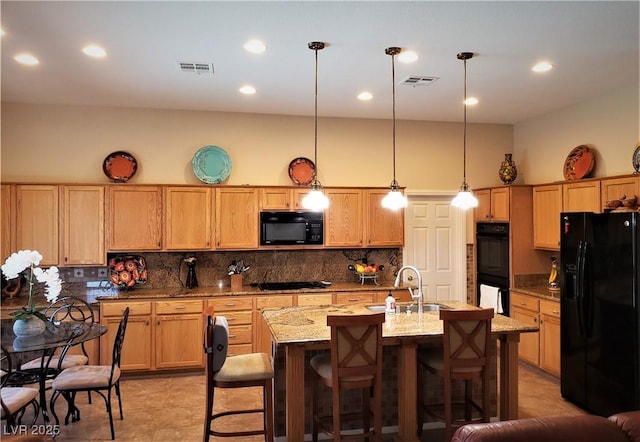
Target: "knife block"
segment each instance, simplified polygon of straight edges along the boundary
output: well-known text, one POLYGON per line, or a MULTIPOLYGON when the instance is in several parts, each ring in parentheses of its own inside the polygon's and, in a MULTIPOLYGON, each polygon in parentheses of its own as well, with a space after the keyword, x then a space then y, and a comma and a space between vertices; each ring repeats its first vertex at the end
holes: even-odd
POLYGON ((231 284, 230 285, 232 290, 240 290, 242 287, 242 274, 234 274, 230 275, 231 284))

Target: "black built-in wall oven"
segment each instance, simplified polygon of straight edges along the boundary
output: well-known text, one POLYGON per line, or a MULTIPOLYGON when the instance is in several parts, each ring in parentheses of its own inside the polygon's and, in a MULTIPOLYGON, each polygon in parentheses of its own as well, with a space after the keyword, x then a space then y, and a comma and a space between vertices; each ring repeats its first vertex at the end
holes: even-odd
POLYGON ((481 286, 483 285, 497 288, 500 292, 501 304, 504 315, 509 315, 509 223, 476 223, 476 257, 477 301, 479 306, 481 303, 481 286))

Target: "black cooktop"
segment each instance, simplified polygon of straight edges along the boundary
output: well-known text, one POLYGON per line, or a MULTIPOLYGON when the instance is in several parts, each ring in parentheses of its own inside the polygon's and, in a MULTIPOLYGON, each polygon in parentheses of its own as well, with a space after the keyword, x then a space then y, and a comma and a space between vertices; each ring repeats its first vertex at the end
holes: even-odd
POLYGON ((259 283, 258 286, 261 290, 294 290, 299 289, 320 288, 324 288, 328 285, 318 281, 300 281, 298 282, 269 282, 259 283))

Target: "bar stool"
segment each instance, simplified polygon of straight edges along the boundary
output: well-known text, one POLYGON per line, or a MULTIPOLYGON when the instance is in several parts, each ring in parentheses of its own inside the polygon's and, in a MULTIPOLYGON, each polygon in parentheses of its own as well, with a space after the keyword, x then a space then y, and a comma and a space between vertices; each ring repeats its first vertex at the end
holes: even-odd
POLYGON ((446 441, 452 440, 453 427, 475 422, 489 422, 491 413, 489 383, 491 324, 494 313, 494 309, 482 309, 478 310, 440 310, 440 318, 443 322, 444 332, 443 349, 419 350, 418 355, 418 399, 417 403, 418 435, 421 435, 425 413, 438 420, 444 421, 446 428, 446 441), (425 381, 425 370, 443 378, 444 383, 444 403, 434 404, 425 404, 422 387, 425 381), (456 402, 452 400, 452 384, 456 381, 464 381, 464 400, 456 402), (481 405, 472 398, 473 380, 481 380, 481 405), (464 408, 464 418, 453 418, 453 406, 464 408), (474 417, 474 410, 480 415, 474 417))
POLYGON ((315 355, 310 362, 313 374, 312 405, 313 416, 312 441, 317 442, 319 430, 332 435, 335 441, 362 439, 382 441, 382 408, 381 404, 382 384, 382 325, 385 320, 385 313, 366 315, 357 315, 327 316, 327 325, 331 327, 331 352, 315 355), (361 413, 340 414, 340 390, 350 390, 353 389, 362 389, 362 408, 361 413), (318 411, 318 387, 321 383, 332 389, 332 416, 321 416, 318 411), (344 434, 341 430, 342 421, 360 416, 362 419, 362 432, 357 434, 344 434), (371 413, 373 417, 373 430, 370 425, 371 413))
POLYGON ((270 356, 265 353, 253 353, 227 357, 228 341, 228 322, 224 316, 215 316, 215 323, 213 317, 208 315, 205 348, 207 359, 207 395, 205 413, 205 423, 203 441, 208 442, 211 435, 221 437, 240 437, 264 434, 266 441, 273 442, 274 437, 273 396, 273 384, 274 374, 270 356), (215 388, 240 388, 257 386, 263 388, 263 408, 238 410, 230 410, 213 414, 214 396, 215 388), (263 413, 263 429, 231 432, 216 431, 211 428, 214 421, 220 417, 252 413, 263 413))

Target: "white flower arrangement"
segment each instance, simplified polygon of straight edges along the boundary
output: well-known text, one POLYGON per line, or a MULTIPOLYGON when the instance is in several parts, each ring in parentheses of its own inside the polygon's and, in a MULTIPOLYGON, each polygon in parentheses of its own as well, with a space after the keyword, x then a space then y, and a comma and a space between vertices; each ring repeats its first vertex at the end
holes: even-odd
POLYGON ((7 280, 9 280, 19 277, 24 270, 31 269, 28 276, 29 290, 29 294, 28 305, 19 310, 10 313, 16 319, 28 319, 34 316, 46 321, 47 318, 39 311, 35 309, 33 301, 33 295, 34 275, 38 282, 45 282, 45 296, 48 302, 51 303, 56 301, 61 291, 63 282, 60 278, 58 268, 54 266, 44 269, 37 267, 43 258, 41 254, 37 251, 27 250, 21 250, 10 255, 1 267, 2 272, 7 280))

